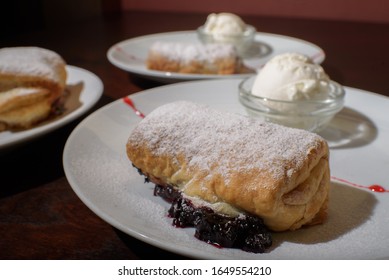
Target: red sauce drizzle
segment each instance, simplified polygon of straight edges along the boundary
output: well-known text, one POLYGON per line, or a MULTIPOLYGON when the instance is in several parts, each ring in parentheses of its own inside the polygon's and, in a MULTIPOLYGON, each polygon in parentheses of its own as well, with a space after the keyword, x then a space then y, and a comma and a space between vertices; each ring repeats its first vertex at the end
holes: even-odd
POLYGON ((348 184, 352 186, 360 188, 367 189, 373 192, 383 193, 385 192, 389 192, 389 190, 388 190, 383 187, 379 185, 374 184, 374 185, 369 186, 365 186, 350 182, 344 179, 339 178, 332 176, 330 177, 334 180, 348 184))
POLYGON ((374 192, 389 192, 389 191, 382 187, 383 186, 377 185, 374 185, 370 186, 367 188, 374 192))
POLYGON ((136 114, 137 115, 142 118, 145 118, 145 116, 142 112, 138 110, 132 100, 127 96, 123 98, 124 103, 125 103, 131 107, 134 111, 136 114))

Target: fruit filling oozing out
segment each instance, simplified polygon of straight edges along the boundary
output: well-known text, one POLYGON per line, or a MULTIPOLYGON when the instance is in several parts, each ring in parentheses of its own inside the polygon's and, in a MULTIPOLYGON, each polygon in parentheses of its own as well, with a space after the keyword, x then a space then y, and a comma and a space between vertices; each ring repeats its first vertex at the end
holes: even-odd
MULTIPOLYGON (((154 191, 154 195, 159 196, 171 204, 168 214, 173 220, 172 224, 177 227, 195 227, 195 237, 201 240, 220 248, 238 248, 248 252, 259 253, 265 252, 272 244, 272 238, 271 234, 264 224, 262 219, 248 214, 232 217, 214 212, 210 207, 205 206, 197 207, 188 199, 184 197, 181 192, 172 186, 167 186, 155 185, 154 191)), ((150 181, 146 177, 146 182, 150 181)), ((138 170, 141 175, 142 173, 140 170, 138 170)))

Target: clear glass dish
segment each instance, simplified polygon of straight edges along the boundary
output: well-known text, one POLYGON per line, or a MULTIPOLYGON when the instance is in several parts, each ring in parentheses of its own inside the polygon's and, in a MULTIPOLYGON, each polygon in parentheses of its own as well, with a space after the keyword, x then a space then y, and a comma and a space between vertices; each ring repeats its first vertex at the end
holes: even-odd
POLYGON ((197 34, 200 41, 205 44, 212 43, 222 43, 231 44, 235 46, 239 55, 244 57, 247 52, 251 46, 255 38, 256 30, 252 25, 246 25, 246 29, 242 35, 215 35, 205 32, 204 26, 200 26, 197 30, 197 34))
POLYGON ((339 84, 333 81, 330 82, 330 91, 328 98, 319 100, 308 100, 288 101, 265 98, 254 95, 251 92, 252 86, 256 77, 251 77, 244 80, 239 84, 239 99, 241 103, 246 109, 250 116, 257 117, 267 121, 291 127, 303 129, 314 132, 320 131, 322 129, 329 123, 336 113, 337 113, 343 108, 345 92, 343 87, 339 84))

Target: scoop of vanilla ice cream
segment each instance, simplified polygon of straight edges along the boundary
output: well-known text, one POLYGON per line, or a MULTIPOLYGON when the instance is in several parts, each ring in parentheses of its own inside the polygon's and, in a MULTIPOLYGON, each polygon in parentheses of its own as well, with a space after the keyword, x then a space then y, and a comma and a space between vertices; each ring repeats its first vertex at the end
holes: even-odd
POLYGON ((264 67, 260 70, 255 79, 252 89, 252 94, 261 97, 272 99, 288 101, 305 100, 313 100, 326 99, 330 91, 330 79, 321 66, 315 63, 308 57, 304 55, 296 53, 284 53, 276 56, 266 63, 264 67))
POLYGON ((215 37, 220 36, 220 37, 225 36, 235 36, 242 35, 246 29, 246 25, 244 21, 238 16, 234 14, 230 13, 221 13, 217 14, 213 13, 208 15, 207 19, 204 25, 204 31, 215 36, 215 37))

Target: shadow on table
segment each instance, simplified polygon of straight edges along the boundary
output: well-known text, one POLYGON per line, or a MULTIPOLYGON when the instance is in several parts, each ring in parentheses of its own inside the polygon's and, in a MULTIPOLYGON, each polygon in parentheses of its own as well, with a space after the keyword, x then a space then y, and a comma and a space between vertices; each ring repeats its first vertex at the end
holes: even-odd
POLYGON ((143 242, 124 233, 119 230, 114 229, 117 235, 125 244, 139 259, 146 260, 157 260, 168 259, 172 260, 187 259, 186 257, 169 252, 158 248, 143 242))
MULTIPOLYGON (((114 99, 104 96, 90 110, 78 118, 63 126, 51 132, 36 138, 21 143, 4 150, 0 150, 0 161, 1 179, 0 198, 10 196, 28 190, 57 179, 64 176, 62 160, 64 146, 69 135, 82 119, 92 112, 114 100, 114 99)), ((71 102, 76 108, 79 104, 76 99, 71 102)), ((82 85, 75 85, 76 88, 82 85)))

